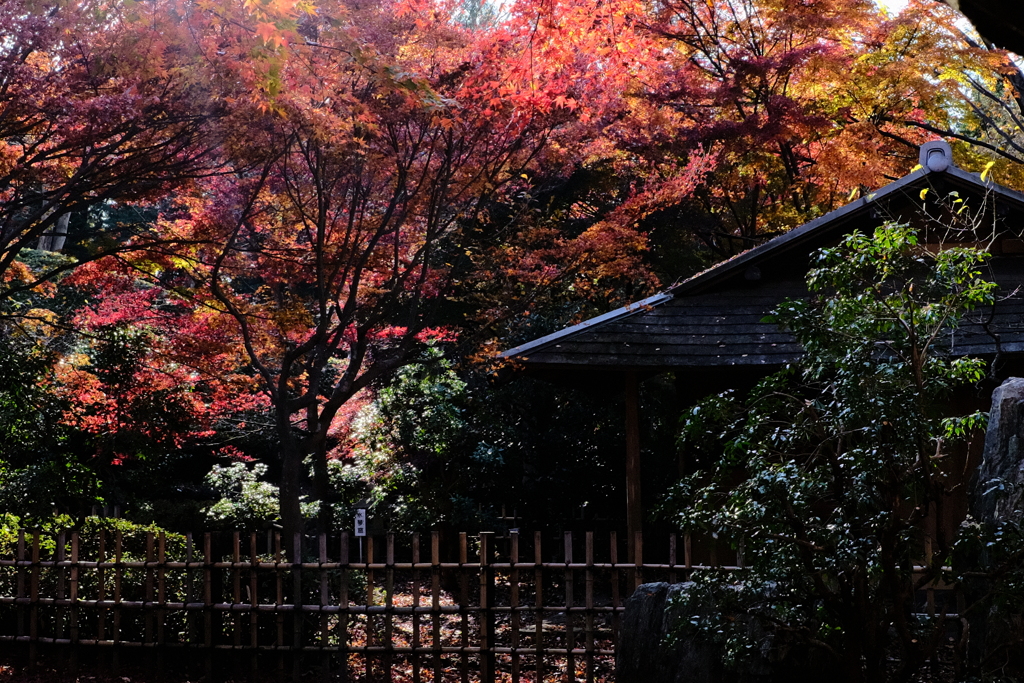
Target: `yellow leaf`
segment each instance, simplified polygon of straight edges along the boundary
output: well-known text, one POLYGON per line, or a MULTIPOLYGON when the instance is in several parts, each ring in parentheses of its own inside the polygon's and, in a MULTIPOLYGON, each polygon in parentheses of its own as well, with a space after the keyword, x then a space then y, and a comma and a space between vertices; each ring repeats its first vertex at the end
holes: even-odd
POLYGON ((858 188, 854 188, 851 192, 848 197, 848 202, 853 200, 857 194, 858 188))
POLYGON ((924 200, 928 191, 929 188, 925 188, 923 189, 922 189, 919 196, 921 200, 924 200))
POLYGON ((912 173, 923 168, 924 167, 920 164, 916 164, 911 170, 911 174, 912 173))
POLYGON ((995 161, 989 161, 986 165, 980 176, 981 180, 984 181, 986 180, 988 175, 995 163, 995 161))

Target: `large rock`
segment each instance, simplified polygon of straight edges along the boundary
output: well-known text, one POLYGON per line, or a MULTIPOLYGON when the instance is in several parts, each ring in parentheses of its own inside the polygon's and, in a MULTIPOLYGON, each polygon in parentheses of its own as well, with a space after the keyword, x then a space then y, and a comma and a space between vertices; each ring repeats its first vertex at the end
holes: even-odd
POLYGON ((626 603, 617 647, 616 682, 622 683, 820 683, 828 678, 827 666, 820 653, 793 642, 784 635, 766 631, 757 620, 742 614, 731 614, 731 619, 745 626, 748 642, 755 643, 755 655, 746 657, 736 668, 728 670, 722 665, 722 649, 701 633, 680 627, 693 616, 706 616, 722 609, 719 605, 702 602, 695 610, 687 611, 673 599, 694 587, 692 583, 672 584, 653 583, 641 585, 626 603))
MULTIPOLYGON (((1024 378, 1010 378, 997 388, 993 394, 982 460, 973 478, 970 489, 969 510, 978 531, 984 534, 992 533, 1003 523, 1019 519, 1024 509, 1024 378)), ((991 600, 995 586, 992 580, 976 576, 964 584, 963 592, 966 605, 975 605, 967 614, 969 640, 967 663, 969 672, 979 676, 984 670, 1018 666, 1020 662, 1011 664, 1011 657, 1020 651, 1020 642, 1024 641, 1024 627, 1018 613, 1001 609, 991 600)), ((987 544, 983 543, 970 552, 954 557, 954 563, 964 570, 983 573, 991 570, 994 560, 987 544)))
POLYGON ((997 523, 1007 519, 1015 512, 1020 512, 1024 495, 1024 471, 1022 467, 1022 448, 1024 444, 1024 378, 1009 378, 994 391, 985 441, 983 459, 975 475, 971 489, 970 511, 975 520, 982 523, 997 523))
POLYGON ((670 648, 668 640, 678 622, 678 614, 671 604, 672 598, 688 588, 689 584, 670 584, 661 582, 641 585, 626 602, 616 653, 616 683, 717 683, 723 680, 720 653, 710 644, 700 638, 686 638, 670 648))

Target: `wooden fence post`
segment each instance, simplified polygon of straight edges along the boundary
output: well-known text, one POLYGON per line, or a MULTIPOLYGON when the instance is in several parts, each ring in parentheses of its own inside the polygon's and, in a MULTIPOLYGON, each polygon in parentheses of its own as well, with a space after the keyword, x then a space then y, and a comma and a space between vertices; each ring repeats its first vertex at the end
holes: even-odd
MULTIPOLYGON (((366 642, 367 646, 373 646, 377 643, 373 626, 374 622, 370 609, 374 604, 374 586, 375 578, 374 571, 369 567, 373 563, 374 549, 374 539, 369 534, 366 538, 366 573, 366 595, 365 604, 367 608, 365 616, 366 642)), ((372 663, 372 657, 368 651, 364 655, 366 679, 372 683, 374 679, 372 663)))
POLYGON ((26 581, 27 571, 24 565, 27 557, 26 546, 26 535, 24 529, 19 529, 18 534, 16 557, 17 559, 16 582, 16 605, 17 621, 16 634, 19 639, 26 635, 27 628, 26 623, 26 612, 25 605, 23 601, 26 596, 26 581))
POLYGON ((421 563, 420 548, 420 537, 419 533, 413 533, 411 541, 412 545, 412 566, 411 587, 413 595, 413 610, 411 621, 412 635, 411 635, 413 683, 421 683, 421 663, 419 650, 421 646, 420 621, 421 591, 420 572, 417 566, 421 563))
POLYGON ((158 538, 157 555, 157 599, 158 607, 156 611, 156 620, 157 654, 156 658, 158 678, 162 677, 165 663, 166 630, 165 626, 166 616, 166 533, 161 531, 158 538))
POLYGON ((574 604, 574 571, 571 567, 573 560, 573 536, 571 531, 565 531, 564 537, 565 583, 565 618, 564 633, 566 652, 566 683, 575 683, 575 657, 573 651, 575 647, 575 638, 572 608, 574 604))
POLYGON ((386 680, 393 681, 393 655, 391 649, 394 645, 394 572, 395 556, 394 533, 389 531, 386 535, 385 576, 385 615, 384 632, 385 646, 384 667, 386 671, 386 680))
MULTIPOLYGON (((241 604, 241 570, 239 566, 241 561, 240 532, 236 530, 232 535, 232 551, 231 558, 232 566, 230 571, 232 590, 232 611, 226 620, 232 624, 232 643, 236 648, 240 648, 242 641, 241 625, 243 618, 241 612, 237 611, 237 606, 241 604)), ((237 654, 233 654, 233 658, 237 663, 237 654)))
POLYGON ((511 531, 510 536, 510 563, 512 567, 510 571, 511 643, 511 675, 512 683, 520 683, 520 656, 519 652, 520 642, 521 615, 519 610, 520 604, 519 570, 515 567, 519 562, 519 531, 511 531))
MULTIPOLYGON (((151 645, 154 641, 153 629, 154 616, 151 608, 154 601, 154 572, 153 568, 155 545, 155 536, 153 532, 146 532, 145 537, 146 541, 145 554, 145 567, 144 571, 145 577, 144 601, 148 608, 143 610, 144 626, 144 642, 151 645)), ((150 668, 152 671, 152 660, 150 660, 150 668)))
POLYGON ((481 682, 486 683, 495 683, 495 654, 493 649, 495 645, 495 620, 492 608, 493 592, 493 571, 490 566, 491 559, 493 532, 481 532, 479 536, 479 559, 480 563, 479 574, 480 588, 479 586, 481 669, 481 682))
POLYGON ((634 548, 634 563, 635 567, 634 574, 634 584, 631 592, 634 592, 643 582, 643 536, 641 531, 637 531, 635 535, 634 548))
POLYGON ((440 610, 440 591, 441 575, 439 541, 439 531, 433 530, 431 534, 431 614, 432 621, 431 642, 433 651, 433 681, 438 682, 443 681, 443 665, 441 619, 440 610))
MULTIPOLYGON (((340 598, 339 603, 342 610, 339 617, 339 639, 344 649, 349 646, 349 600, 350 550, 349 535, 347 531, 342 531, 340 541, 340 561, 342 565, 341 575, 340 598)), ((343 650, 341 656, 341 667, 342 681, 348 683, 350 674, 349 654, 348 650, 343 650)))
MULTIPOLYGON (((97 572, 97 601, 101 603, 105 602, 105 570, 102 565, 106 562, 106 537, 105 530, 101 529, 98 531, 97 572)), ((104 641, 106 638, 105 627, 107 608, 103 607, 98 610, 97 617, 97 628, 96 637, 98 641, 104 641)))
MULTIPOLYGON (((461 618, 461 639, 460 643, 462 648, 468 648, 470 643, 469 638, 469 616, 466 608, 469 602, 468 587, 468 537, 466 532, 460 532, 459 537, 459 549, 458 572, 460 592, 459 601, 459 611, 461 618)), ((469 683, 468 653, 464 649, 461 653, 460 671, 462 683, 469 683)))
POLYGON ((30 644, 29 649, 29 670, 34 670, 36 666, 38 657, 39 620, 39 611, 40 559, 40 531, 34 529, 31 552, 30 598, 29 629, 30 644))
POLYGON ((325 649, 329 643, 329 620, 326 608, 329 604, 329 586, 327 570, 323 567, 327 562, 327 534, 321 531, 318 536, 318 560, 320 565, 319 572, 319 602, 321 609, 319 617, 320 632, 319 637, 321 652, 321 677, 327 681, 330 673, 330 652, 325 649))
POLYGON ((595 580, 594 571, 594 540, 592 531, 587 531, 585 537, 585 561, 586 565, 585 586, 585 605, 586 609, 585 620, 585 646, 586 652, 585 659, 587 683, 594 683, 594 667, 595 663, 594 654, 595 645, 594 628, 594 584, 595 580))
POLYGON ((120 666, 120 649, 122 612, 121 608, 123 573, 122 563, 123 555, 123 532, 118 528, 115 532, 114 545, 114 587, 113 638, 114 642, 112 658, 112 668, 115 676, 119 674, 120 666))
POLYGON ((302 537, 299 532, 295 532, 292 539, 292 617, 292 683, 300 683, 301 676, 303 635, 302 631, 303 621, 302 607, 304 603, 302 587, 302 537))
POLYGON ((214 676, 213 665, 213 619, 212 572, 212 538, 210 532, 205 532, 203 540, 203 601, 204 607, 203 611, 204 623, 204 666, 207 680, 213 680, 214 676))
POLYGON ((617 567, 618 563, 618 552, 617 531, 611 530, 609 537, 610 547, 611 579, 612 604, 613 608, 612 617, 612 637, 613 645, 617 643, 620 623, 619 611, 620 603, 620 575, 617 567))
POLYGON ((276 638, 275 642, 277 659, 277 674, 278 680, 283 679, 285 663, 284 650, 286 645, 284 624, 285 616, 280 608, 284 603, 284 581, 282 567, 284 561, 281 534, 275 530, 274 535, 274 542, 276 605, 275 615, 276 627, 276 638))
MULTIPOLYGON (((65 617, 69 617, 70 612, 68 604, 64 603, 67 596, 66 576, 69 572, 69 568, 62 566, 66 559, 66 551, 67 539, 65 530, 60 530, 57 534, 54 551, 52 558, 55 561, 51 575, 56 575, 56 597, 58 601, 54 611, 55 623, 55 631, 53 635, 62 640, 65 636, 65 617)), ((67 653, 59 649, 55 654, 59 661, 63 663, 64 657, 67 653)))
POLYGON ((71 643, 70 662, 71 675, 77 677, 79 658, 79 610, 78 606, 79 592, 79 546, 80 539, 78 531, 73 531, 71 539, 71 560, 69 588, 69 635, 71 643))
POLYGON ((259 667, 259 634, 258 623, 259 617, 258 606, 259 602, 258 593, 258 582, 259 558, 257 544, 257 534, 254 530, 250 536, 250 553, 249 600, 250 606, 249 631, 249 645, 251 649, 249 660, 250 677, 254 682, 257 678, 259 667))
POLYGON ((535 590, 535 619, 534 642, 536 661, 536 681, 543 681, 544 661, 543 636, 544 606, 543 594, 544 582, 542 545, 542 532, 536 531, 534 535, 534 562, 535 568, 534 572, 535 590))

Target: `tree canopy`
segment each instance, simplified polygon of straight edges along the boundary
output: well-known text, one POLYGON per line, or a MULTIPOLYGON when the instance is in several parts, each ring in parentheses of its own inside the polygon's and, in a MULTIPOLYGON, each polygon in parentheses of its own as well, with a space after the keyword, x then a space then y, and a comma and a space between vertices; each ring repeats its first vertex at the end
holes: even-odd
MULTIPOLYGON (((442 348, 469 384, 481 381, 494 350, 658 288, 838 206, 913 168, 917 145, 938 133, 955 140, 962 167, 992 168, 1007 184, 1019 183, 1013 62, 962 33, 951 9, 915 0, 894 17, 867 1, 730 0, 716 3, 561 0, 518 0, 499 7, 420 0, 151 2, 0 0, 5 36, 0 48, 0 326, 19 373, 37 386, 2 390, 2 439, 21 444, 4 466, 4 480, 30 486, 39 463, 76 475, 77 500, 53 506, 78 515, 89 503, 118 498, 144 478, 187 459, 204 473, 239 460, 257 460, 279 488, 279 514, 286 530, 296 531, 317 501, 321 528, 331 524, 340 464, 370 452, 353 420, 372 403, 387 415, 389 383, 411 381, 398 370, 442 348), (39 447, 22 448, 33 430, 39 447)), ((178 488, 201 500, 214 481, 194 477, 178 488)), ((414 440, 387 446, 398 458, 421 447, 414 440)), ((489 436, 452 442, 475 453, 489 436)))

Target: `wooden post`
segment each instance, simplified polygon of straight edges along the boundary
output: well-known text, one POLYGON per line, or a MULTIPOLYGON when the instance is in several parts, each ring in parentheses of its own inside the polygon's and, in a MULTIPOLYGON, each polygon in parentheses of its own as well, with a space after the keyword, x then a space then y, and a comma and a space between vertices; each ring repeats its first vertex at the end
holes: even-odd
POLYGON ((119 529, 115 531, 114 546, 115 565, 114 570, 114 611, 113 615, 114 645, 112 656, 112 669, 115 676, 119 674, 120 664, 120 652, 118 646, 121 639, 121 611, 123 571, 121 565, 123 557, 123 532, 119 529))
POLYGON ((481 656, 480 667, 480 677, 481 683, 494 683, 495 677, 495 620, 493 610, 493 573, 490 567, 492 546, 493 532, 479 532, 479 550, 480 568, 479 572, 480 638, 481 656))
POLYGON ((515 567, 519 562, 519 536, 518 531, 511 531, 510 536, 510 563, 512 567, 510 574, 511 635, 511 683, 520 683, 520 657, 519 653, 520 641, 520 630, 521 626, 519 609, 520 604, 519 593, 519 571, 515 567))
POLYGON ((420 536, 415 532, 412 536, 412 561, 413 565, 412 578, 413 605, 412 624, 412 659, 413 683, 421 683, 420 660, 419 650, 421 646, 420 637, 420 617, 419 610, 421 603, 421 595, 420 572, 415 567, 421 562, 420 555, 420 536))
POLYGON ((594 683, 595 679, 594 664, 594 651, 595 647, 594 636, 594 585, 595 581, 594 562, 594 539, 592 531, 587 531, 585 537, 585 561, 587 567, 585 577, 585 606, 587 610, 585 618, 586 679, 587 683, 594 683))
POLYGON ((469 631, 469 618, 468 611, 469 603, 468 560, 468 537, 466 532, 459 532, 459 543, 458 575, 459 583, 459 613, 461 618, 460 663, 460 674, 462 683, 470 683, 468 654, 465 650, 470 646, 469 631))
POLYGON ((29 670, 34 671, 38 661, 39 615, 40 557, 40 530, 34 530, 32 535, 31 556, 31 571, 29 589, 30 606, 29 619, 29 670))
POLYGON ((627 518, 627 557, 629 562, 634 562, 634 540, 642 529, 641 484, 639 404, 639 382, 635 371, 628 371, 625 376, 625 420, 626 442, 626 496, 627 518))
MULTIPOLYGON (((51 559, 55 561, 51 575, 56 575, 57 585, 57 596, 58 601, 55 611, 55 626, 53 635, 57 638, 63 639, 65 635, 64 630, 65 617, 69 616, 69 610, 64 601, 66 597, 66 579, 67 569, 61 565, 66 561, 66 550, 67 540, 65 530, 58 531, 54 552, 51 559)), ((55 653, 58 661, 58 668, 62 670, 70 670, 64 660, 69 652, 59 648, 55 653)))
POLYGON ((535 647, 536 667, 535 681, 544 681, 543 621, 544 615, 544 600, 543 596, 544 582, 542 545, 542 531, 535 531, 534 538, 534 562, 535 568, 534 572, 535 590, 534 643, 535 647))
MULTIPOLYGON (((371 647, 377 646, 375 635, 374 617, 369 608, 375 605, 374 594, 375 575, 373 570, 369 568, 374 558, 374 539, 372 535, 366 535, 366 555, 365 560, 366 574, 366 593, 365 604, 367 608, 365 616, 365 645, 371 647)), ((372 682, 376 680, 373 668, 373 659, 369 651, 365 651, 364 661, 365 665, 365 679, 372 682)))
POLYGON ((78 531, 73 531, 71 538, 71 560, 69 594, 70 603, 69 610, 69 636, 71 641, 70 670, 73 676, 77 674, 78 666, 79 620, 78 606, 79 592, 79 550, 80 540, 78 531))
POLYGON ((212 586, 212 538, 210 532, 205 532, 203 539, 203 601, 204 607, 203 611, 204 627, 204 666, 207 680, 213 680, 213 618, 212 607, 213 603, 212 586))
POLYGON ((325 608, 330 604, 329 595, 329 585, 328 572, 322 566, 328 562, 327 547, 327 537, 325 532, 320 532, 318 536, 318 559, 320 566, 319 574, 320 584, 320 624, 319 645, 321 649, 321 676, 323 680, 330 680, 330 652, 325 649, 329 644, 330 626, 328 617, 325 608))
MULTIPOLYGON (((284 580, 281 568, 284 561, 282 541, 280 532, 274 532, 274 554, 276 569, 276 605, 284 605, 284 580)), ((285 614, 281 611, 276 611, 276 630, 277 676, 278 680, 283 680, 285 663, 284 655, 285 639, 285 614)))
POLYGON ((392 681, 394 671, 392 651, 394 644, 394 574, 395 552, 394 533, 390 531, 386 533, 385 570, 385 612, 384 635, 386 650, 384 660, 385 675, 387 681, 392 681))
POLYGON ((301 532, 294 532, 292 536, 292 593, 291 597, 292 609, 291 635, 292 639, 292 683, 298 683, 301 678, 303 635, 303 617, 302 608, 304 601, 302 575, 303 545, 301 532))
POLYGON ((258 585, 259 557, 257 547, 257 535, 254 530, 250 536, 250 559, 251 567, 249 577, 250 581, 249 588, 250 616, 249 622, 250 668, 250 680, 257 680, 259 667, 258 647, 259 643, 258 613, 257 606, 259 602, 257 591, 258 585))
POLYGON ((166 604, 166 533, 161 531, 158 538, 157 553, 157 598, 158 608, 156 612, 157 672, 157 678, 160 679, 165 668, 165 648, 166 642, 165 638, 166 604))
POLYGON ((616 531, 612 530, 610 533, 610 562, 612 566, 611 573, 611 579, 612 583, 611 588, 613 612, 612 613, 612 637, 613 647, 617 645, 620 619, 618 609, 620 605, 620 583, 619 570, 616 568, 618 564, 618 543, 616 531))
POLYGON ((433 658, 434 667, 432 680, 436 682, 442 681, 443 662, 442 647, 442 638, 440 618, 440 590, 441 574, 439 544, 439 531, 433 530, 431 534, 431 615, 432 622, 431 627, 431 645, 434 651, 433 658))
MULTIPOLYGON (((349 635, 349 579, 350 547, 348 531, 342 531, 340 541, 340 562, 343 566, 341 572, 341 581, 339 599, 339 605, 342 609, 339 616, 338 626, 339 630, 339 642, 344 649, 350 646, 349 635)), ((350 652, 346 649, 341 651, 341 681, 350 681, 349 664, 350 652)))
POLYGON ((573 562, 573 536, 571 531, 565 531, 564 536, 565 585, 565 645, 567 653, 566 683, 573 683, 576 679, 576 670, 574 653, 575 645, 575 639, 572 609, 574 605, 574 571, 570 566, 573 562))

